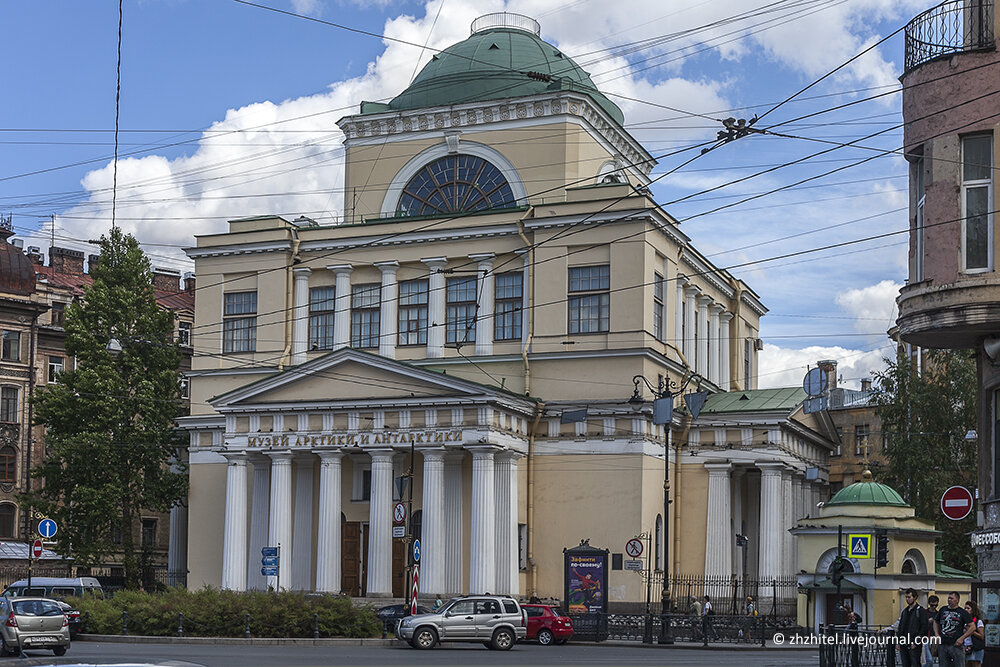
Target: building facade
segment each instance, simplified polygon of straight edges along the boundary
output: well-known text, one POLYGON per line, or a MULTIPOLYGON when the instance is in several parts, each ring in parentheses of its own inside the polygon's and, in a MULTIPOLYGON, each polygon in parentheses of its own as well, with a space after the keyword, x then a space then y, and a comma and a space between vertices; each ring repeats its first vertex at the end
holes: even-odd
MULTIPOLYGON (((388 104, 362 103, 360 113, 338 121, 346 139, 345 220, 336 226, 270 216, 232 220, 226 233, 202 236, 188 252, 199 276, 191 383, 192 415, 181 422, 190 435, 190 523, 185 551, 190 582, 240 590, 270 586, 374 596, 403 596, 405 557, 395 518, 405 518, 421 541, 421 595, 494 592, 561 598, 563 550, 584 540, 620 555, 630 537, 646 535, 650 570, 730 576, 734 573, 732 489, 740 488, 740 526, 749 512, 766 537, 753 535, 754 548, 773 555, 794 522, 793 511, 778 508, 778 495, 793 488, 808 466, 823 470, 808 488, 825 483, 830 438, 795 425, 788 404, 772 423, 747 419, 691 431, 713 436, 692 446, 682 410, 674 412, 670 468, 679 485, 670 516, 664 517, 664 427, 654 423, 649 403, 638 412, 627 402, 642 375, 655 387, 697 373, 700 387, 714 393, 756 390, 759 319, 767 311, 750 287, 706 259, 646 190, 655 160, 623 127, 623 114, 573 61, 540 38, 537 22, 503 13, 476 20, 470 38, 436 55, 406 90, 388 104), (394 517, 396 503, 406 498, 394 482, 412 466, 413 514, 394 517), (261 547, 281 545, 277 575, 261 575, 261 547), (744 473, 767 483, 743 485, 744 473), (739 464, 725 463, 738 450, 739 464)), ((611 568, 606 594, 611 602, 642 601, 646 589, 637 573, 611 568)), ((792 565, 767 558, 761 572, 792 565)))

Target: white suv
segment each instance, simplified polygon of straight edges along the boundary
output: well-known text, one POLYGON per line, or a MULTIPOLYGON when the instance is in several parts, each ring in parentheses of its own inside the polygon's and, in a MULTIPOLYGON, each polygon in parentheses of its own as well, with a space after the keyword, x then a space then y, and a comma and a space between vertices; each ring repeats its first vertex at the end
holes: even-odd
POLYGON ((431 649, 439 642, 480 642, 493 650, 509 650, 517 641, 525 638, 527 627, 525 614, 516 600, 507 596, 484 595, 456 598, 451 600, 434 613, 404 617, 397 627, 397 636, 415 648, 431 649))

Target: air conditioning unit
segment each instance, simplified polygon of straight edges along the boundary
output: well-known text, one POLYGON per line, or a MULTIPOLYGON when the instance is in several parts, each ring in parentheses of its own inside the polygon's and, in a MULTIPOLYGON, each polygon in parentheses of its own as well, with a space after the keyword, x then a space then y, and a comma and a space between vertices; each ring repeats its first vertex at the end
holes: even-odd
POLYGON ((759 351, 763 350, 764 346, 763 340, 759 338, 755 339, 754 340, 754 349, 758 351, 759 351))

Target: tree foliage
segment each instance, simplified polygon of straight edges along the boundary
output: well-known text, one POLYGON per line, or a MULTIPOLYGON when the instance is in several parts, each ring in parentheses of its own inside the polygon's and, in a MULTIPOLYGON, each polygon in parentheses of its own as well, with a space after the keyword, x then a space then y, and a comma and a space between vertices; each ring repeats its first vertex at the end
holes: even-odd
POLYGON ((155 303, 150 264, 134 238, 115 228, 101 240, 99 262, 90 268, 93 281, 81 300, 67 307, 65 321, 67 354, 75 359, 75 367, 67 367, 55 383, 39 390, 35 396, 35 422, 46 427, 46 456, 30 473, 42 481, 27 499, 32 508, 59 521, 59 552, 74 557, 79 565, 94 565, 111 558, 122 558, 128 587, 139 587, 140 552, 135 543, 142 511, 166 511, 186 493, 186 474, 176 464, 170 469, 181 442, 173 421, 180 413, 178 369, 183 356, 173 338, 173 315, 155 303))
POLYGON ((909 358, 901 355, 894 360, 887 360, 887 370, 875 374, 873 401, 882 424, 886 464, 878 473, 878 480, 896 489, 915 510, 917 517, 932 521, 943 534, 938 541, 946 564, 975 572, 976 562, 967 534, 976 528, 974 513, 962 521, 953 521, 943 516, 940 510, 940 496, 950 486, 961 485, 971 488, 977 483, 977 446, 975 440, 966 440, 966 433, 976 428, 977 408, 977 374, 975 361, 966 350, 929 350, 920 373, 909 358))

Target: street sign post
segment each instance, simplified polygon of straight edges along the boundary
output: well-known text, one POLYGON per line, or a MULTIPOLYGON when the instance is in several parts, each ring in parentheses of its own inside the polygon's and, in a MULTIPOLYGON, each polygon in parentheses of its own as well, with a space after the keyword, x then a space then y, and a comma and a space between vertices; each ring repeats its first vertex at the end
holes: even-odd
POLYGON ((262 576, 271 576, 276 577, 275 590, 280 590, 280 577, 279 573, 280 557, 280 544, 277 546, 266 546, 261 548, 261 562, 262 566, 261 571, 262 576))
POLYGON ((40 519, 38 526, 38 532, 43 538, 48 539, 54 537, 58 529, 56 522, 54 520, 47 518, 40 519))
POLYGON ((625 550, 628 556, 633 559, 638 558, 643 552, 643 545, 641 540, 637 538, 632 538, 626 543, 625 550))
POLYGON ((631 571, 642 571, 642 560, 635 560, 627 559, 623 561, 624 570, 631 571))
POLYGON ((35 559, 37 559, 41 557, 43 553, 43 544, 41 539, 35 539, 32 545, 32 554, 35 559))
POLYGON ((941 511, 948 518, 955 521, 962 520, 970 514, 973 508, 973 497, 967 488, 960 486, 952 486, 943 493, 941 500, 941 511))

